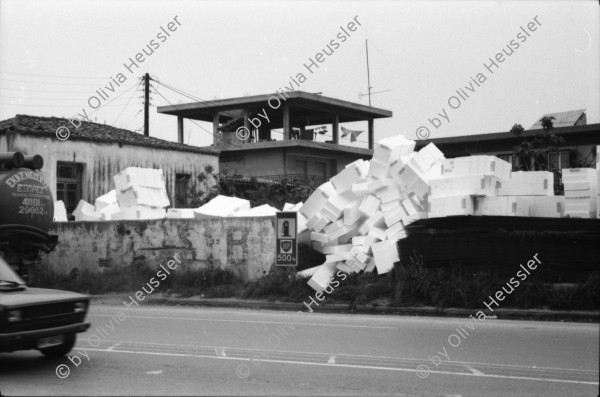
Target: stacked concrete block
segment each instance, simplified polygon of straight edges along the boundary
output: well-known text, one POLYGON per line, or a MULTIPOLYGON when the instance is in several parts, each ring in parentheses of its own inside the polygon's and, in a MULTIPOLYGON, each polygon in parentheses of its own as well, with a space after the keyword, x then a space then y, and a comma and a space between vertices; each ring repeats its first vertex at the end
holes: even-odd
POLYGON ((338 174, 330 179, 331 182, 336 192, 341 193, 351 189, 353 184, 363 182, 367 175, 369 168, 369 162, 361 159, 349 164, 338 174))
MULTIPOLYGON (((530 216, 530 209, 531 201, 525 197, 513 196, 490 196, 486 197, 475 197, 475 215, 486 216, 515 216, 526 217, 530 216)), ((554 197, 542 196, 531 196, 534 197, 552 198, 554 197)))
POLYGON ((529 217, 561 218, 564 216, 565 200, 565 196, 517 196, 526 199, 530 202, 530 208, 529 217))
POLYGON ((421 201, 426 201, 425 195, 428 194, 430 181, 435 179, 441 177, 441 164, 445 159, 439 150, 433 144, 429 144, 422 149, 406 162, 401 168, 394 167, 395 172, 391 172, 392 177, 402 192, 414 194, 421 201))
POLYGON ((73 215, 76 221, 97 221, 101 220, 101 215, 96 211, 94 206, 84 200, 80 200, 77 206, 73 212, 73 215))
POLYGON ((399 257, 397 249, 397 244, 391 242, 386 240, 387 241, 381 241, 372 245, 373 257, 375 261, 375 265, 379 274, 387 273, 392 269, 395 262, 399 261, 399 257))
POLYGON ((387 168, 391 164, 404 156, 411 155, 414 151, 416 142, 399 135, 398 136, 386 138, 381 140, 376 144, 374 149, 373 160, 385 165, 387 168))
POLYGON ((579 218, 597 218, 597 196, 598 192, 597 179, 597 170, 590 168, 576 168, 574 169, 562 169, 562 180, 564 185, 565 205, 564 215, 568 217, 579 218))
POLYGON ((322 265, 316 270, 313 274, 309 281, 308 280, 308 285, 316 291, 321 292, 325 290, 333 278, 337 270, 337 262, 326 262, 322 265))
POLYGON ((63 201, 59 199, 59 201, 54 202, 54 210, 53 221, 56 222, 66 222, 68 221, 66 208, 63 201))
MULTIPOLYGON (((482 155, 448 159, 432 143, 414 153, 415 143, 402 137, 383 139, 375 145, 373 158, 369 161, 360 160, 350 164, 339 174, 318 188, 299 210, 306 219, 314 249, 326 255, 326 262, 310 273, 309 285, 318 290, 324 289, 336 270, 350 273, 376 271, 380 274, 389 272, 399 257, 397 242, 407 237, 406 227, 420 219, 453 216, 518 216, 561 217, 568 204, 564 197, 554 197, 554 175, 550 172, 511 172, 511 164, 494 156, 482 155)), ((590 199, 600 200, 596 192, 586 186, 588 191, 584 197, 576 197, 572 190, 566 189, 573 200, 590 199)), ((581 202, 572 202, 577 210, 583 208, 581 202)))
MULTIPOLYGON (((331 182, 326 182, 318 187, 315 191, 307 200, 300 209, 300 213, 304 216, 311 222, 311 218, 318 215, 318 218, 322 218, 320 212, 323 207, 330 197, 334 196, 337 194, 331 182)), ((317 219, 313 222, 322 222, 317 219)))
POLYGON ((192 208, 176 209, 178 208, 168 208, 167 211, 166 217, 169 219, 193 219, 195 218, 194 213, 194 209, 192 208))
POLYGON ((278 211, 278 209, 267 204, 255 207, 245 210, 241 210, 233 213, 233 217, 250 217, 271 216, 275 216, 278 211))
POLYGON ((459 176, 447 177, 436 179, 430 181, 430 197, 440 198, 450 196, 462 196, 466 195, 483 196, 494 196, 498 194, 502 183, 499 178, 494 176, 476 175, 466 175, 464 176, 459 176))
POLYGON ((474 215, 475 198, 470 195, 462 195, 458 196, 432 197, 429 198, 429 218, 435 218, 453 216, 461 216, 474 215))
POLYGON ((113 220, 113 216, 119 212, 120 208, 118 203, 114 203, 107 206, 105 206, 99 211, 101 218, 101 220, 113 220))
POLYGON ((534 196, 554 196, 554 173, 547 171, 518 171, 516 172, 511 172, 510 180, 503 181, 498 189, 498 196, 515 196, 519 195, 534 196))
POLYGON ((299 210, 307 219, 307 226, 310 230, 314 248, 326 255, 326 262, 322 266, 324 270, 314 272, 309 285, 316 289, 325 288, 334 268, 347 272, 372 271, 376 269, 379 274, 387 273, 398 260, 397 241, 406 237, 405 226, 419 219, 427 217, 426 198, 429 188, 427 181, 440 174, 440 162, 444 159, 443 155, 434 145, 430 144, 417 153, 414 152, 415 142, 400 136, 382 140, 375 145, 373 158, 369 161, 359 160, 350 164, 341 172, 319 187, 299 210), (412 168, 407 172, 402 171, 407 167, 412 168))
POLYGON ((156 169, 132 167, 128 167, 113 177, 117 192, 120 191, 126 190, 134 186, 141 186, 158 189, 164 189, 165 185, 165 181, 162 169, 156 169))
POLYGON ((164 208, 160 207, 154 207, 143 205, 136 205, 125 208, 121 208, 118 212, 111 215, 111 220, 142 220, 157 219, 161 219, 166 217, 166 212, 164 208))
POLYGON ((105 219, 120 220, 158 219, 166 217, 166 212, 164 208, 170 205, 166 189, 163 171, 160 169, 129 167, 114 176, 116 200, 120 211, 115 212, 114 202, 111 202, 112 198, 112 192, 98 198, 99 204, 113 207, 104 212, 105 219))
POLYGON ((238 211, 249 210, 251 207, 249 201, 241 198, 219 195, 202 206, 194 210, 195 218, 207 217, 227 217, 231 216, 238 211))
POLYGON ((502 180, 509 180, 511 176, 511 164, 494 156, 480 155, 443 160, 441 171, 442 176, 447 177, 474 175, 494 176, 502 180))
POLYGON ((303 205, 302 201, 298 203, 294 204, 289 203, 285 203, 282 211, 286 211, 297 212, 297 222, 298 220, 297 229, 297 233, 299 234, 307 230, 308 228, 307 226, 308 220, 301 212, 300 214, 300 209, 303 205))
POLYGON ((117 199, 116 190, 113 189, 107 193, 97 198, 96 199, 94 203, 95 204, 95 208, 97 212, 101 212, 104 208, 117 204, 117 199))
POLYGON ((139 206, 158 207, 162 208, 167 207, 171 204, 167 195, 166 189, 162 189, 140 186, 132 186, 124 190, 117 191, 116 196, 120 208, 127 208, 133 206, 139 206))

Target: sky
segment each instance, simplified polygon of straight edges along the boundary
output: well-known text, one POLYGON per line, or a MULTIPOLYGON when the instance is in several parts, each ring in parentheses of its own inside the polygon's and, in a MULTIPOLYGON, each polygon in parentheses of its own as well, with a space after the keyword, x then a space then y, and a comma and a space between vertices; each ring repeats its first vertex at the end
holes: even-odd
MULTIPOLYGON (((508 131, 517 122, 528 128, 545 113, 586 108, 588 124, 600 122, 600 17, 598 1, 198 1, 57 1, 0 0, 0 121, 19 114, 62 117, 88 116, 91 120, 143 133, 143 92, 139 82, 145 72, 153 78, 150 114, 150 135, 175 142, 177 138, 177 117, 157 113, 156 106, 271 93, 286 86, 302 72, 306 80, 296 89, 368 105, 366 43, 368 39, 372 106, 393 111, 392 118, 375 120, 375 140, 400 134, 416 140, 418 130, 432 138, 508 131), (340 46, 311 72, 304 66, 334 39, 340 46), (134 67, 130 61, 145 48, 149 54, 134 67), (336 38, 343 26, 349 34, 344 42, 336 38), (354 20, 360 23, 352 33, 346 26, 354 20), (161 27, 171 34, 160 39, 161 27), (503 49, 511 55, 495 58, 503 49), (105 98, 95 92, 102 88, 105 98)), ((185 143, 199 146, 210 145, 213 141, 211 124, 186 120, 184 127, 185 143)), ((353 144, 345 137, 339 143, 366 148, 366 131, 353 144)), ((342 124, 350 129, 367 130, 366 122, 342 124)))

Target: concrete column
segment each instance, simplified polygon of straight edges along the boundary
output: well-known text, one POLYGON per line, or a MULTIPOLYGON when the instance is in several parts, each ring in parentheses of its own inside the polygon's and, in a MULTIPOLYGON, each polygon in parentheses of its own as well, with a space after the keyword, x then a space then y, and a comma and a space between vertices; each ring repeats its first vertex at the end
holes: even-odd
POLYGON ((290 138, 291 133, 290 116, 290 111, 289 106, 287 102, 284 102, 282 107, 283 115, 283 128, 284 140, 289 140, 290 138))
POLYGON ((340 115, 336 114, 333 116, 332 125, 332 139, 334 144, 339 144, 339 116, 340 115))
POLYGON ((368 120, 368 148, 372 150, 373 150, 374 146, 374 121, 372 118, 368 120))
POLYGON ((219 125, 219 113, 217 112, 213 114, 213 144, 218 146, 219 142, 219 133, 218 129, 219 125))
POLYGON ((178 139, 178 143, 183 144, 184 142, 184 120, 182 116, 177 116, 177 123, 178 139))
MULTIPOLYGON (((245 131, 250 131, 251 133, 250 135, 252 135, 252 132, 251 125, 249 121, 250 113, 248 110, 249 109, 244 109, 243 112, 243 119, 244 123, 245 131)), ((250 137, 250 136, 244 141, 247 142, 248 142, 250 137)), ((256 135, 255 139, 256 137, 255 141, 258 141, 258 137, 256 135)))

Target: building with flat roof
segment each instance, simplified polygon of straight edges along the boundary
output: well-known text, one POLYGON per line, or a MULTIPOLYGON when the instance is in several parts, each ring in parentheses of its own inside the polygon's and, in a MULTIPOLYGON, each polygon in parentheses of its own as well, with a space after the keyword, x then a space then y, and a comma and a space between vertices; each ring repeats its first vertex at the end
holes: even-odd
POLYGON ((183 141, 183 120, 187 119, 212 122, 213 145, 209 147, 220 153, 220 169, 238 173, 243 176, 276 179, 287 178, 298 179, 311 178, 318 181, 325 180, 336 174, 346 165, 358 159, 371 159, 374 142, 374 119, 392 117, 391 111, 301 91, 292 91, 263 95, 251 96, 158 107, 159 113, 177 116, 179 141, 183 141), (348 133, 341 123, 367 121, 368 149, 339 144, 340 129, 348 133), (315 138, 315 129, 306 127, 331 125, 331 141, 317 142, 315 138))
POLYGON ((172 207, 186 207, 190 200, 190 193, 206 189, 198 179, 199 175, 206 172, 206 166, 218 173, 218 153, 210 148, 202 148, 171 142, 122 129, 92 122, 82 122, 78 128, 71 128, 71 136, 65 140, 59 140, 56 135, 57 128, 70 124, 64 118, 17 115, 12 118, 0 121, 0 152, 19 151, 26 155, 40 154, 46 163, 40 171, 56 200, 62 200, 70 214, 81 199, 93 203, 96 198, 115 188, 113 176, 128 167, 161 168, 164 173, 167 191, 172 207))
POLYGON ((430 139, 417 141, 416 150, 432 142, 449 158, 473 155, 495 155, 513 164, 513 169, 519 169, 519 159, 513 155, 514 147, 518 145, 523 141, 523 137, 529 137, 534 136, 542 132, 541 121, 543 117, 554 117, 552 132, 565 140, 558 144, 559 153, 549 153, 547 163, 554 169, 572 168, 585 163, 592 163, 593 158, 598 155, 595 148, 600 144, 600 124, 587 124, 585 109, 572 111, 546 114, 534 123, 530 129, 525 130, 522 137, 518 137, 508 131, 502 132, 430 139))

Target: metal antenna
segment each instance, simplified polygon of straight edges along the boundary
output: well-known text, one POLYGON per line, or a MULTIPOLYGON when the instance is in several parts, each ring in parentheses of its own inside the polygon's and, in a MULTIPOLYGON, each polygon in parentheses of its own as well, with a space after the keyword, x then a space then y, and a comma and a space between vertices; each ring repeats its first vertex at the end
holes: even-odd
POLYGON ((367 68, 368 86, 368 90, 369 106, 371 106, 371 93, 370 76, 369 62, 368 45, 368 39, 365 40, 366 48, 366 54, 367 68))

